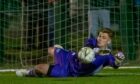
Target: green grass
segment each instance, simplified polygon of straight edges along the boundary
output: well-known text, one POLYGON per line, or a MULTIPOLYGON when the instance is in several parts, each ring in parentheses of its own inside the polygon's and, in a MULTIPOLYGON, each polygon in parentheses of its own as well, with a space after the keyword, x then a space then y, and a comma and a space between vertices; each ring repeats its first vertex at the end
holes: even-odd
POLYGON ((76 77, 60 78, 50 78, 52 77, 39 78, 23 77, 16 77, 15 73, 10 72, 8 73, 0 73, 0 83, 3 84, 139 84, 140 76, 140 69, 122 69, 114 70, 110 69, 106 69, 101 72, 102 73, 95 75, 97 76, 83 77, 76 77))

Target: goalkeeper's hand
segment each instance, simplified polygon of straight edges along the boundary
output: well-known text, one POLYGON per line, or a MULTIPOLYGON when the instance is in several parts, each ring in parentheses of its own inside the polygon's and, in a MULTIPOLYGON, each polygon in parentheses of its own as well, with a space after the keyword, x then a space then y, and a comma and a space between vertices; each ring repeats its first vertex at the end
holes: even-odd
POLYGON ((122 62, 124 61, 125 57, 123 52, 120 51, 116 53, 115 56, 115 65, 120 66, 121 66, 122 62))

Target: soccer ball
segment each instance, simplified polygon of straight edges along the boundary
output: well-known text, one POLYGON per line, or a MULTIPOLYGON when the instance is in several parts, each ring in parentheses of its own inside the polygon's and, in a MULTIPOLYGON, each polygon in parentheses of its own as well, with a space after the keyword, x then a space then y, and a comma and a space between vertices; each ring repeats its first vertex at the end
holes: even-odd
POLYGON ((92 49, 89 47, 83 47, 78 53, 78 57, 81 62, 84 63, 90 63, 95 60, 95 54, 93 50, 94 49, 92 49))

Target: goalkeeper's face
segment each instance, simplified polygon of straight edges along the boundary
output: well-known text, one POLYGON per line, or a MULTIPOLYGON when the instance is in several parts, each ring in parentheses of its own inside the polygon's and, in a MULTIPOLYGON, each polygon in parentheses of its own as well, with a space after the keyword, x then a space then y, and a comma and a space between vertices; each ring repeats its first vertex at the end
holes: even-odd
POLYGON ((111 44, 111 39, 107 33, 100 32, 97 38, 97 45, 101 48, 106 48, 107 47, 110 42, 111 44))

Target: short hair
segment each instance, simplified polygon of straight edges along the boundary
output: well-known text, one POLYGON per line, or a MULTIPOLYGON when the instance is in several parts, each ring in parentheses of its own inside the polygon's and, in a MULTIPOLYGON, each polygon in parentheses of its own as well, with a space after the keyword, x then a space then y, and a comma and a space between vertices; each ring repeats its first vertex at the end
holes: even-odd
POLYGON ((100 32, 107 33, 111 39, 114 37, 114 32, 109 28, 101 28, 98 32, 98 36, 100 32))

